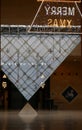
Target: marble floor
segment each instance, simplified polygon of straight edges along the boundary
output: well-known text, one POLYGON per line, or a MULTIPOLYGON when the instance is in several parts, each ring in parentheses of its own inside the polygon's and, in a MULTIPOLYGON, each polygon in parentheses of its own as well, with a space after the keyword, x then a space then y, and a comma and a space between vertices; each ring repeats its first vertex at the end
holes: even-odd
POLYGON ((0 111, 0 130, 82 130, 82 111, 38 111, 38 115, 35 117, 34 117, 31 115, 25 114, 21 116, 19 116, 19 112, 17 111, 8 112, 6 111, 4 112, 0 111))

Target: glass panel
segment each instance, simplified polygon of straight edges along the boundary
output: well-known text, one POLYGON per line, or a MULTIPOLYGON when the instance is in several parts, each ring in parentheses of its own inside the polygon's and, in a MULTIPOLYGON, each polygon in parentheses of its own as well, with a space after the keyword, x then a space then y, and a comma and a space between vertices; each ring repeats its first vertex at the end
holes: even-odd
POLYGON ((55 70, 62 62, 81 41, 81 36, 79 35, 64 35, 42 34, 35 35, 30 33, 31 34, 16 36, 18 35, 1 35, 1 68, 5 73, 8 77, 28 101, 35 93, 40 87, 41 84, 44 83, 55 70))

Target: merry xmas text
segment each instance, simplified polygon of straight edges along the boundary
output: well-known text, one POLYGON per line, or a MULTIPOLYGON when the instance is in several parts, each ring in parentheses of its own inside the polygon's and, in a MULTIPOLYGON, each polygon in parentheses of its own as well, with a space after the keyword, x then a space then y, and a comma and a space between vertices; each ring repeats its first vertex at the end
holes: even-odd
POLYGON ((48 18, 47 21, 47 25, 57 27, 71 27, 73 23, 72 17, 70 20, 70 16, 75 16, 75 7, 60 7, 52 6, 52 7, 48 5, 46 6, 44 6, 46 16, 51 16, 49 17, 54 16, 59 16, 58 20, 56 17, 52 18, 48 18), (65 16, 66 16, 66 18, 61 18, 65 16), (67 18, 69 15, 69 19, 67 18))

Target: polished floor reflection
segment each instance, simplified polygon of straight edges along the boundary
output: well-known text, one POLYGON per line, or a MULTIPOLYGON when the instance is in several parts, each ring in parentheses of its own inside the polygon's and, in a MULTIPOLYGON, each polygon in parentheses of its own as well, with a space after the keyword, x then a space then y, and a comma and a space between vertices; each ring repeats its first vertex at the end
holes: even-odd
POLYGON ((19 116, 19 112, 0 112, 0 130, 82 130, 82 112, 80 111, 38 111, 38 116, 33 118, 33 117, 34 116, 25 114, 21 116, 19 116))

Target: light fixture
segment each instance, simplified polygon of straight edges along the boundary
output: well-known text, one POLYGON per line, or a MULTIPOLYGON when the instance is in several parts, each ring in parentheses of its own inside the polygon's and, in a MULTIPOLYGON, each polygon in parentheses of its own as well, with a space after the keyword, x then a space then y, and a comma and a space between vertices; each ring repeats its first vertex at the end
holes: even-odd
POLYGON ((42 79, 46 78, 45 77, 42 73, 41 78, 42 79))
POLYGON ((42 66, 44 66, 45 65, 46 67, 46 63, 42 62, 41 65, 42 66))
POLYGON ((41 83, 41 85, 40 85, 43 90, 45 86, 45 83, 41 83))
POLYGON ((7 82, 2 81, 4 82, 2 82, 2 87, 5 89, 7 86, 7 82))
POLYGON ((4 74, 3 77, 4 79, 8 77, 4 74))

